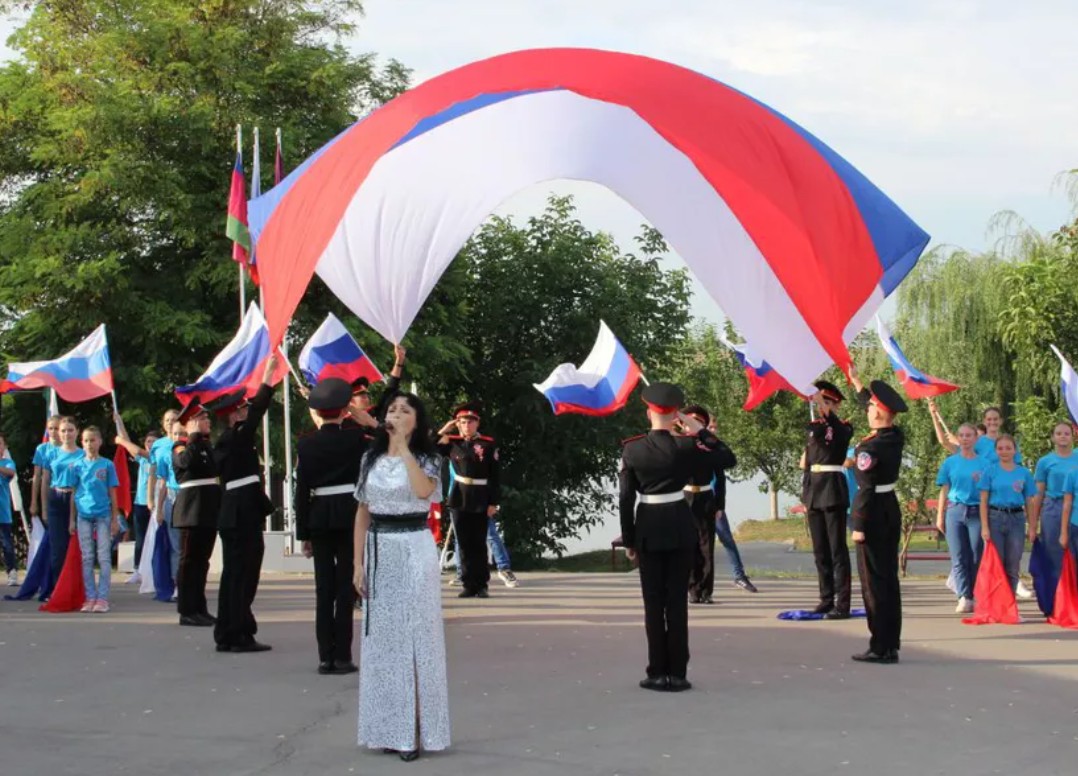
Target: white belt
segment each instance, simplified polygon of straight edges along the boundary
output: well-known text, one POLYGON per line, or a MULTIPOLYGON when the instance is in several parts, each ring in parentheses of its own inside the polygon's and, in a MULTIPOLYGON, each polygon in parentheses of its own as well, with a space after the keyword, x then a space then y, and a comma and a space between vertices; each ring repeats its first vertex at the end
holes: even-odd
POLYGON ((186 481, 179 484, 179 489, 185 489, 198 487, 213 486, 219 485, 219 480, 216 478, 205 478, 201 479, 186 481))
POLYGON ((711 490, 710 485, 686 485, 683 490, 685 493, 689 493, 696 494, 706 492, 711 490))
POLYGON ((840 473, 844 471, 844 466, 840 465, 832 465, 812 464, 809 470, 813 473, 836 472, 840 473))
POLYGON ((454 479, 455 481, 465 485, 479 486, 488 484, 488 479, 475 479, 458 475, 456 475, 454 479))
POLYGON ((351 495, 354 491, 356 487, 352 484, 335 485, 319 487, 311 490, 311 495, 316 496, 351 495))
POLYGON ((883 493, 889 493, 894 491, 897 483, 889 483, 891 484, 880 485, 874 486, 873 491, 878 494, 883 493))
POLYGON ((655 494, 639 494, 639 500, 641 504, 664 504, 684 501, 685 496, 683 490, 678 492, 655 494))
POLYGON ((259 483, 260 481, 259 475, 251 475, 240 479, 228 482, 224 485, 227 491, 231 491, 246 486, 259 483))

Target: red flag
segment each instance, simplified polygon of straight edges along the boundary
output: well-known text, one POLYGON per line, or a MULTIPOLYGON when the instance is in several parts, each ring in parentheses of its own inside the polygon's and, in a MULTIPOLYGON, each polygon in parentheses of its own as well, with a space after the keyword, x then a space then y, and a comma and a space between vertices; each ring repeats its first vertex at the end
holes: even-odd
POLYGON ((1048 619, 1049 623, 1067 628, 1078 629, 1078 573, 1074 556, 1068 548, 1064 553, 1061 575, 1055 595, 1054 608, 1052 614, 1048 619))
POLYGON ((119 483, 117 491, 117 502, 119 510, 126 516, 130 517, 133 511, 133 504, 129 463, 129 459, 126 449, 122 446, 118 446, 113 461, 119 483))
POLYGON ((428 527, 432 532, 436 544, 441 544, 443 540, 442 534, 441 521, 442 512, 440 503, 432 503, 428 514, 427 521, 428 527))
POLYGON ((995 545, 989 540, 985 545, 983 555, 977 575, 974 593, 975 605, 974 616, 961 620, 965 624, 977 625, 994 623, 1007 624, 1018 624, 1019 619, 1015 596, 995 545))
MULTIPOLYGON (((77 534, 70 536, 66 557, 59 577, 48 601, 39 607, 39 611, 55 613, 62 613, 79 611, 85 602, 85 590, 82 574, 82 564, 80 546, 77 534)), ((99 530, 108 530, 108 522, 102 521, 103 525, 99 525, 99 530)))

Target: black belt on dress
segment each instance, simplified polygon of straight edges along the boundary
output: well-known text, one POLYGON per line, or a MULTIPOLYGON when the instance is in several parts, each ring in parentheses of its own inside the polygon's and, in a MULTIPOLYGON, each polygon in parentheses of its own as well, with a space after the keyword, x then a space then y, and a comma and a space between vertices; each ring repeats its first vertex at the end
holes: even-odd
POLYGON ((373 536, 373 552, 372 563, 366 564, 366 575, 368 598, 368 603, 365 613, 365 635, 369 635, 372 612, 370 604, 374 596, 374 582, 376 569, 378 561, 378 536, 382 533, 409 533, 428 530, 426 513, 410 513, 399 515, 384 515, 372 514, 369 531, 373 536))

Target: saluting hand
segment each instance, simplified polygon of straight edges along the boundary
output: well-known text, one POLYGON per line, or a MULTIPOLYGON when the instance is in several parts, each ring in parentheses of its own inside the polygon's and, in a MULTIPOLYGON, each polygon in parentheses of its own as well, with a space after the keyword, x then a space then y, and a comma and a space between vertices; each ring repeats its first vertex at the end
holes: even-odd
POLYGON ((694 417, 678 412, 678 418, 679 422, 689 435, 694 435, 700 432, 704 427, 702 423, 694 417))

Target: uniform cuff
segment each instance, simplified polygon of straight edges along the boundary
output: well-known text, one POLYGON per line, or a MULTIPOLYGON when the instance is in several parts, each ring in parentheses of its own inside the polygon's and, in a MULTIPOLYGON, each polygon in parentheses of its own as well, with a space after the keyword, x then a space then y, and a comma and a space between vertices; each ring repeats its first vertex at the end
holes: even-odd
POLYGON ((856 531, 864 532, 865 524, 865 517, 853 513, 851 516, 851 530, 856 531))

